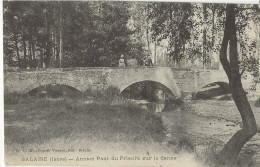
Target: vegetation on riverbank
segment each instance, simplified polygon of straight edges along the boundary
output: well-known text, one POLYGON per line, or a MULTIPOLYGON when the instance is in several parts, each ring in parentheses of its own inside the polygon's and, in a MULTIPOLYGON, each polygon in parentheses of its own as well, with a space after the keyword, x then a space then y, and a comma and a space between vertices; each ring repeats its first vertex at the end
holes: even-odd
MULTIPOLYGON (((70 97, 66 96, 62 97, 54 98, 46 96, 42 98, 25 95, 20 95, 16 93, 5 95, 5 130, 6 144, 12 145, 17 144, 22 145, 42 143, 59 139, 70 140, 76 136, 84 136, 83 138, 89 141, 101 140, 108 143, 124 143, 129 146, 132 143, 140 143, 144 142, 157 145, 164 147, 170 148, 172 154, 188 153, 193 155, 197 160, 206 164, 214 164, 216 154, 220 150, 215 146, 213 141, 209 142, 214 145, 206 146, 209 141, 205 141, 203 150, 197 149, 196 144, 187 138, 169 141, 167 145, 163 144, 169 132, 165 133, 167 131, 165 125, 166 124, 160 116, 147 111, 137 104, 129 100, 123 98, 119 96, 119 89, 112 87, 108 88, 100 91, 89 89, 83 93, 81 97, 70 97)), ((201 101, 192 102, 184 106, 187 111, 202 117, 231 120, 235 125, 241 120, 237 113, 233 102, 228 102, 208 100, 207 102, 201 101), (219 113, 219 107, 224 108, 219 113)), ((240 162, 248 163, 249 160, 252 159, 252 155, 243 154, 239 159, 240 162), (243 159, 248 158, 248 160, 243 159)), ((169 108, 165 113, 172 112, 176 112, 173 108, 169 108)), ((183 111, 178 111, 181 113, 180 118, 185 118, 183 111)), ((179 123, 183 124, 184 119, 179 123)), ((178 118, 174 117, 177 122, 178 118)), ((258 115, 255 116, 258 120, 258 115)))
POLYGON ((83 133, 88 134, 89 138, 104 139, 107 141, 125 141, 130 142, 162 140, 164 135, 164 128, 161 119, 143 109, 136 104, 128 100, 118 97, 118 89, 111 87, 101 92, 95 92, 91 90, 86 91, 84 96, 75 99, 67 97, 53 98, 37 98, 26 95, 20 95, 16 93, 5 95, 5 135, 7 143, 24 143, 43 142, 50 139, 60 137, 68 137, 73 134, 78 133, 83 133))

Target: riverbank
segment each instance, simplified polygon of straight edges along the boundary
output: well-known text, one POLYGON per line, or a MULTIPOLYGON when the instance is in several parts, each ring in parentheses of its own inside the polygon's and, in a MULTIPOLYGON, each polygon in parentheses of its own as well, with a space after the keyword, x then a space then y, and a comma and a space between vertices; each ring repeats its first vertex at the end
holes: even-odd
MULTIPOLYGON (((235 132, 241 128, 241 119, 233 101, 207 100, 201 100, 187 101, 179 105, 167 105, 159 103, 149 103, 142 101, 133 101, 117 97, 112 89, 102 96, 93 92, 89 91, 87 98, 83 97, 71 98, 66 97, 56 98, 47 98, 17 97, 9 104, 5 104, 5 145, 6 161, 13 165, 13 160, 18 157, 17 162, 21 162, 24 153, 27 157, 31 157, 39 155, 60 157, 61 154, 68 155, 71 159, 76 160, 76 155, 96 159, 101 156, 110 159, 114 156, 143 157, 169 157, 164 160, 149 161, 145 165, 155 166, 171 164, 171 165, 192 167, 186 163, 191 162, 193 167, 198 166, 204 166, 202 163, 210 166, 215 155, 232 136, 235 132), (48 149, 51 151, 48 152, 40 151, 48 149), (53 152, 52 149, 61 151, 53 152), (69 152, 69 150, 74 150, 74 152, 69 152)), ((255 137, 248 142, 240 154, 239 161, 242 165, 246 166, 260 150, 260 136, 259 132, 255 137)), ((260 109, 252 106, 259 126, 260 124, 260 109)), ((71 161, 70 165, 79 164, 86 164, 83 162, 79 162, 71 161)), ((24 164, 33 164, 36 162, 25 161, 24 164)), ((138 165, 143 162, 139 161, 134 162, 138 165)), ((42 166, 42 162, 36 163, 42 166)))
POLYGON ((139 165, 143 163, 146 166, 174 164, 189 167, 189 162, 191 162, 196 166, 197 162, 193 160, 194 155, 185 153, 178 154, 166 146, 162 145, 165 135, 165 130, 161 118, 146 110, 134 103, 128 100, 118 98, 111 101, 102 103, 91 100, 78 99, 58 98, 54 99, 50 98, 30 98, 17 101, 19 103, 13 104, 5 105, 5 157, 7 164, 42 165, 46 164, 53 165, 57 164, 62 165, 87 165, 102 165, 102 163, 111 163, 112 157, 138 157, 142 159, 130 162, 122 160, 114 161, 114 165, 127 162, 132 165, 139 165), (31 157, 55 157, 61 160, 65 157, 72 159, 70 162, 49 162, 34 161, 31 157), (95 159, 94 163, 89 161, 85 162, 77 161, 77 156, 83 158, 95 159), (154 157, 148 161, 142 160, 143 157, 154 157), (100 159, 97 157, 103 157, 104 161, 100 159), (158 160, 153 159, 158 156, 158 160))
MULTIPOLYGON (((162 113, 162 118, 165 126, 168 132, 168 144, 174 144, 183 142, 185 147, 193 152, 202 160, 206 163, 210 165, 216 153, 221 150, 225 143, 242 127, 241 118, 233 101, 207 100, 196 100, 194 101, 187 101, 178 108, 174 110, 171 109, 167 111, 162 113)), ((258 132, 244 147, 239 156, 238 162, 238 166, 246 167, 255 160, 260 160, 260 135, 258 132)), ((260 125, 260 108, 254 107, 254 101, 250 101, 258 126, 260 125)))

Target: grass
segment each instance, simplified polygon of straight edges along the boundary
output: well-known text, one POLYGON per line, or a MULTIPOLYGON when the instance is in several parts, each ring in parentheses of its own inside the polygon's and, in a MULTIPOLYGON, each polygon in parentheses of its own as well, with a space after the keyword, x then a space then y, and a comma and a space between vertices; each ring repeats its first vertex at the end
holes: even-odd
MULTIPOLYGON (((5 143, 11 147, 17 145, 26 145, 30 144, 38 146, 41 143, 47 143, 46 146, 51 142, 63 139, 69 143, 73 143, 75 139, 82 138, 80 145, 92 145, 94 141, 98 140, 107 143, 118 143, 123 151, 125 145, 132 146, 130 143, 136 143, 143 146, 143 141, 148 145, 152 145, 160 143, 164 140, 165 134, 165 129, 161 117, 154 114, 143 109, 138 105, 133 102, 119 96, 119 89, 112 87, 106 89, 99 91, 89 89, 79 97, 68 97, 50 98, 46 97, 42 98, 34 98, 24 95, 20 95, 16 93, 10 94, 5 94, 5 143)), ((210 146, 199 150, 195 144, 187 138, 182 138, 175 141, 169 141, 174 146, 166 148, 171 148, 173 153, 175 151, 179 154, 186 152, 195 156, 197 160, 212 166, 216 163, 215 159, 216 155, 219 150, 216 146, 210 146)), ((210 105, 208 112, 215 112, 210 105)), ((255 161, 258 158, 252 159, 252 164, 256 164, 255 161)), ((231 105, 225 103, 224 108, 230 109, 227 105, 231 105)), ((112 149, 118 147, 111 147, 112 149)), ((240 160, 242 162, 246 160, 240 160)))
POLYGON ((7 105, 14 104, 18 104, 21 99, 23 98, 22 95, 15 92, 16 93, 5 93, 4 96, 4 104, 7 105))
POLYGON ((208 166, 214 167, 218 167, 218 163, 216 158, 218 153, 220 150, 218 145, 214 144, 209 144, 205 146, 201 149, 194 149, 194 154, 196 155, 196 159, 202 162, 208 166))
POLYGON ((75 99, 65 97, 56 99, 46 98, 33 98, 29 96, 24 96, 17 94, 5 94, 5 115, 4 119, 5 123, 5 139, 6 143, 16 143, 20 144, 41 143, 53 139, 62 137, 67 138, 76 134, 85 134, 88 139, 102 139, 108 142, 117 142, 124 141, 128 142, 151 141, 162 141, 164 134, 164 128, 161 118, 156 116, 140 107, 136 104, 127 100, 119 98, 117 89, 113 88, 109 88, 103 91, 103 95, 93 93, 92 95, 96 95, 96 100, 91 101, 87 98, 84 97, 75 99))

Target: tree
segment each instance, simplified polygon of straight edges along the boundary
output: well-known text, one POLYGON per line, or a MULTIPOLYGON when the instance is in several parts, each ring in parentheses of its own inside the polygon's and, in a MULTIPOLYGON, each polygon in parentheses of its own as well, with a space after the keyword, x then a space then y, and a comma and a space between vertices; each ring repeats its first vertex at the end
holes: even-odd
POLYGON ((131 56, 130 57, 140 60, 147 55, 151 54, 150 45, 151 41, 150 32, 150 21, 148 17, 149 13, 149 7, 148 2, 133 2, 129 3, 129 15, 130 15, 128 23, 128 28, 133 32, 130 36, 131 44, 132 45, 130 51, 131 56))
POLYGON ((243 88, 241 81, 241 75, 239 71, 239 57, 237 49, 237 38, 236 31, 237 29, 235 21, 235 17, 236 13, 234 4, 228 4, 226 7, 226 19, 225 24, 224 35, 221 47, 220 54, 220 60, 226 73, 228 77, 232 92, 232 96, 242 119, 243 127, 233 135, 233 136, 227 143, 219 154, 217 158, 221 165, 235 166, 235 163, 237 156, 246 142, 250 140, 257 132, 258 128, 250 105, 247 99, 246 94, 243 88), (229 55, 230 57, 228 61, 227 52, 229 51, 229 55), (228 49, 229 44, 229 50, 228 49))
POLYGON ((20 68, 24 68, 28 67, 34 68, 37 66, 42 67, 44 62, 47 68, 54 67, 60 67, 59 62, 62 62, 62 67, 81 66, 116 66, 119 58, 121 54, 129 55, 129 57, 134 54, 137 56, 142 54, 142 43, 131 40, 131 36, 134 32, 130 30, 127 25, 130 17, 129 8, 129 2, 40 2, 16 2, 4 1, 4 32, 5 59, 9 65, 13 65, 12 61, 17 61, 20 68))
MULTIPOLYGON (((259 67, 258 60, 259 58, 258 51, 257 47, 259 46, 257 37, 259 36, 257 28, 258 28, 259 23, 260 19, 257 13, 256 8, 249 5, 239 5, 237 6, 238 10, 236 17, 237 32, 238 44, 238 48, 241 54, 239 61, 240 61, 240 66, 242 70, 242 75, 246 71, 245 75, 241 76, 245 78, 246 78, 249 72, 255 79, 259 77, 258 65, 259 67)), ((254 90, 256 85, 252 85, 254 90)), ((257 81, 257 79, 254 80, 257 81)))
POLYGON ((21 14, 21 8, 15 8, 15 7, 12 2, 7 4, 5 2, 4 5, 4 28, 3 26, 4 32, 4 53, 5 57, 4 57, 7 62, 7 64, 16 66, 21 67, 21 60, 19 50, 19 34, 20 32, 18 28, 19 27, 21 23, 19 18, 21 14), (13 63, 13 59, 15 56, 17 60, 17 64, 15 64, 13 63), (15 50, 15 54, 13 51, 11 50, 15 50))
POLYGON ((151 26, 152 34, 152 40, 160 42, 165 39, 168 39, 168 46, 169 54, 174 60, 178 64, 180 60, 184 57, 185 46, 186 42, 190 39, 190 31, 192 27, 192 23, 190 19, 193 14, 192 11, 192 5, 189 3, 168 3, 165 2, 161 3, 151 3, 149 6, 150 10, 149 17, 152 22, 151 26))
POLYGON ((63 62, 65 66, 116 66, 120 55, 123 54, 128 54, 131 47, 129 47, 130 43, 130 38, 131 31, 127 27, 127 23, 129 18, 128 7, 128 3, 122 2, 118 3, 110 2, 64 2, 63 10, 63 14, 66 19, 64 19, 63 24, 64 58, 63 62))

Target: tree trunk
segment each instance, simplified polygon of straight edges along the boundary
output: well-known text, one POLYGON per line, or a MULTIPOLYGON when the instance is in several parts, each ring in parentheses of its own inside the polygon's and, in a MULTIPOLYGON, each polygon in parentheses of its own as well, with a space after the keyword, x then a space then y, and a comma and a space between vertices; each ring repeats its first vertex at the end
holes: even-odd
MULTIPOLYGON (((256 50, 256 55, 258 58, 259 63, 258 61, 259 64, 258 67, 259 73, 260 75, 260 24, 259 23, 255 23, 257 24, 256 27, 256 40, 257 44, 255 45, 257 45, 256 50)), ((258 90, 256 91, 260 92, 260 90, 258 90)), ((258 84, 260 84, 259 82, 258 84)))
POLYGON ((158 65, 156 64, 157 58, 157 37, 154 42, 155 46, 154 47, 155 52, 154 50, 154 66, 158 65))
POLYGON ((32 40, 32 50, 33 62, 33 66, 36 67, 37 67, 37 61, 35 55, 35 43, 33 38, 32 40))
POLYGON ((242 86, 241 80, 241 76, 239 72, 239 65, 237 47, 237 43, 236 32, 234 4, 228 4, 226 11, 227 13, 225 25, 224 35, 221 47, 220 56, 220 60, 226 73, 227 74, 232 91, 232 96, 242 119, 243 127, 241 130, 237 131, 227 143, 224 147, 222 151, 218 154, 217 159, 219 163, 218 166, 236 166, 236 162, 237 156, 243 147, 245 143, 249 141, 257 132, 257 127, 255 119, 250 105, 247 99, 246 94, 242 86), (230 62, 228 61, 227 56, 227 50, 228 42, 230 45, 229 51, 230 57, 230 62))
POLYGON ((213 50, 214 45, 215 41, 215 12, 216 8, 215 10, 215 4, 213 4, 212 15, 212 36, 211 49, 213 50))
POLYGON ((58 68, 58 64, 60 63, 58 63, 59 59, 59 53, 60 55, 59 50, 59 42, 58 44, 59 35, 58 31, 59 31, 56 27, 55 32, 55 51, 56 49, 55 54, 56 64, 58 68))
POLYGON ((36 36, 36 27, 33 27, 32 30, 32 39, 31 37, 32 51, 33 63, 33 67, 37 68, 35 67, 37 67, 37 62, 35 54, 36 54, 35 51, 36 53, 35 46, 35 41, 34 37, 36 36))
POLYGON ((32 69, 33 65, 33 59, 32 56, 33 58, 32 53, 32 41, 30 38, 29 43, 29 65, 32 69))
POLYGON ((185 43, 183 46, 183 50, 182 50, 184 57, 184 62, 185 60, 184 64, 184 67, 187 68, 187 57, 185 49, 186 48, 185 45, 185 43))
MULTIPOLYGON (((52 46, 52 53, 53 61, 56 61, 56 47, 55 49, 56 45, 55 47, 56 43, 55 37, 56 39, 55 32, 57 30, 53 29, 55 30, 52 30, 51 35, 52 33, 51 37, 51 41, 55 44, 53 45, 52 46)), ((54 64, 56 63, 54 62, 53 62, 54 64)))
POLYGON ((60 57, 59 56, 60 61, 59 64, 60 68, 62 68, 62 64, 63 50, 63 26, 62 28, 63 24, 63 18, 62 20, 63 12, 62 3, 60 3, 60 33, 59 31, 60 35, 60 51, 59 49, 60 57))
POLYGON ((207 52, 206 49, 207 51, 206 47, 207 43, 206 36, 207 31, 206 33, 206 11, 207 13, 206 9, 206 5, 207 4, 203 3, 203 54, 202 52, 203 56, 203 69, 207 68, 206 67, 206 56, 207 52))
POLYGON ((40 63, 39 68, 43 68, 44 58, 44 54, 42 50, 40 52, 40 60, 39 60, 40 62, 39 65, 40 63))
POLYGON ((148 18, 149 14, 149 7, 147 2, 145 9, 146 9, 146 37, 148 50, 150 50, 150 46, 149 33, 149 16, 148 18))
POLYGON ((26 47, 25 34, 24 27, 22 27, 22 38, 23 44, 24 58, 24 65, 26 69, 27 66, 27 54, 26 47))
POLYGON ((147 25, 146 29, 146 33, 147 45, 148 50, 150 50, 150 46, 149 35, 149 27, 147 25))
POLYGON ((49 68, 50 64, 51 56, 50 50, 51 48, 50 44, 51 46, 50 37, 50 23, 49 19, 50 21, 48 6, 46 8, 46 33, 47 31, 46 36, 46 40, 47 38, 46 45, 46 54, 45 58, 46 68, 49 68))
POLYGON ((18 43, 17 31, 16 33, 15 31, 14 35, 15 47, 17 56, 18 66, 20 68, 21 68, 20 57, 18 43))

